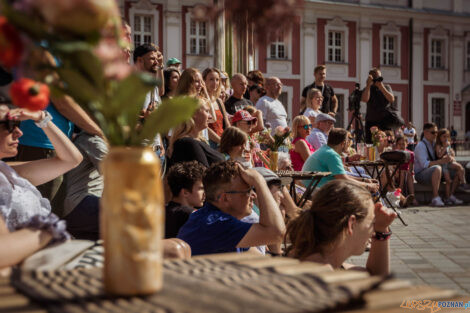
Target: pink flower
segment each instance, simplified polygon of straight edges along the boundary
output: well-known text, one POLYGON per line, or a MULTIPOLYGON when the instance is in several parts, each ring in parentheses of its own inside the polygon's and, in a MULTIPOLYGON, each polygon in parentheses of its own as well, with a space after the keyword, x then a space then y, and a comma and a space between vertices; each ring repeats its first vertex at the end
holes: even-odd
POLYGON ((281 126, 277 126, 279 127, 276 127, 275 131, 275 135, 280 136, 281 136, 285 133, 285 129, 281 126))

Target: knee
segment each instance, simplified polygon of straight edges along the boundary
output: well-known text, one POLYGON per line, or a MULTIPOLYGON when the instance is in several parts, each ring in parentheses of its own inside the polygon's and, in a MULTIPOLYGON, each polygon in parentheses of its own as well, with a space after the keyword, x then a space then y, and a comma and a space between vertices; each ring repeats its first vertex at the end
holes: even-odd
POLYGON ((435 166, 433 170, 433 173, 432 174, 433 178, 438 178, 440 179, 442 175, 442 168, 439 166, 435 166))
POLYGON ((164 239, 163 241, 164 253, 164 258, 183 259, 187 259, 191 257, 191 249, 189 245, 187 243, 180 239, 175 238, 171 238, 169 239, 164 239))

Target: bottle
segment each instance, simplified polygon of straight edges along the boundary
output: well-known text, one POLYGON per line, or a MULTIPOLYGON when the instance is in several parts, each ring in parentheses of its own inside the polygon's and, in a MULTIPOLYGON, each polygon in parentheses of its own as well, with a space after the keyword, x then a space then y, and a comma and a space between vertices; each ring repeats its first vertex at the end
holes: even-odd
POLYGON ((391 204, 396 208, 400 207, 399 203, 400 203, 401 190, 402 189, 398 188, 394 191, 387 192, 386 197, 391 204))

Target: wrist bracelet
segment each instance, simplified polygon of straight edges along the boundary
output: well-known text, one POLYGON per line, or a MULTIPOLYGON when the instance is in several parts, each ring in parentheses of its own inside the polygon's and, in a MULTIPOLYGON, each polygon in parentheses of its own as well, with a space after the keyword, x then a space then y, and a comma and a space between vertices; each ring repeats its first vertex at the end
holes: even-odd
POLYGON ((48 111, 43 111, 45 114, 44 118, 40 120, 35 122, 35 125, 40 128, 42 128, 46 127, 49 122, 53 119, 51 115, 48 111))
POLYGON ((392 231, 386 232, 377 232, 376 230, 374 237, 373 235, 373 239, 379 240, 380 241, 384 241, 390 239, 391 235, 392 235, 392 231))

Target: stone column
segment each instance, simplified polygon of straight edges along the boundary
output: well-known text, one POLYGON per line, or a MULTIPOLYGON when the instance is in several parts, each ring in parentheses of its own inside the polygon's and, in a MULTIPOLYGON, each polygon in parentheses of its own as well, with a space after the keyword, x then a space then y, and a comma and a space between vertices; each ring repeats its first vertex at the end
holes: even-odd
POLYGON ((423 30, 422 26, 419 21, 415 21, 413 29, 413 50, 412 73, 413 86, 412 103, 408 104, 412 106, 412 116, 411 120, 413 123, 418 133, 421 133, 422 128, 424 121, 425 123, 423 114, 424 110, 424 102, 423 95, 424 91, 423 89, 424 85, 423 78, 423 47, 424 41, 423 34, 423 30))

